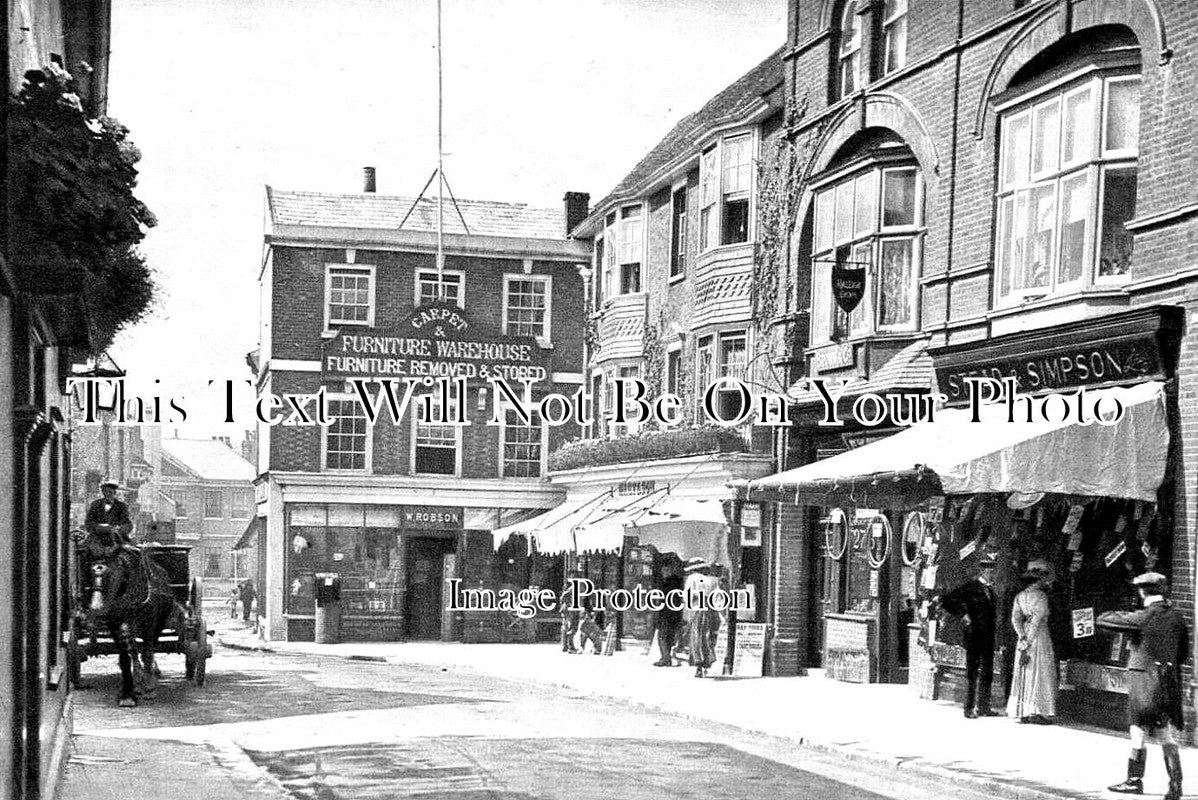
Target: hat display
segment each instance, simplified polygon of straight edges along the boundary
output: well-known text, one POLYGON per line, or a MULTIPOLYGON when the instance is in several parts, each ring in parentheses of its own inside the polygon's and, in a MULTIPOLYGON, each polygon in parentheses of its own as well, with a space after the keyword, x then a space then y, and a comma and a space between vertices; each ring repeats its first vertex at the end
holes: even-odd
POLYGON ((1133 585, 1138 586, 1158 586, 1167 584, 1167 578, 1163 574, 1155 572, 1146 572, 1136 577, 1133 581, 1133 585))
POLYGON ((700 557, 695 557, 687 560, 684 571, 689 572, 704 568, 710 567, 711 565, 707 560, 700 557))
POLYGON ((1036 579, 1053 576, 1055 572, 1053 567, 1050 562, 1045 559, 1031 559, 1027 565, 1023 577, 1036 579))

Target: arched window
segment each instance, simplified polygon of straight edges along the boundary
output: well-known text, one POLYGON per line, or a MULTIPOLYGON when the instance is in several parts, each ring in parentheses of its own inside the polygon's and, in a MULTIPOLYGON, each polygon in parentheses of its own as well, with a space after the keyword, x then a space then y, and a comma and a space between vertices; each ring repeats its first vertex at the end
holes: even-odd
POLYGON ((861 18, 858 12, 858 2, 846 2, 842 12, 840 32, 839 72, 839 97, 843 98, 853 93, 858 87, 860 71, 860 55, 862 40, 861 18))
POLYGON ((1138 48, 1117 35, 1089 53, 1071 58, 1051 57, 1029 67, 1033 77, 1017 78, 998 104, 1000 161, 997 185, 995 259, 998 304, 1009 304, 1051 294, 1065 294, 1128 279, 1132 238, 1123 225, 1135 215, 1140 87, 1138 48))
POLYGON ((865 148, 861 156, 839 162, 845 164, 816 188, 814 204, 812 266, 812 344, 878 333, 912 331, 917 328, 918 281, 921 270, 921 242, 924 229, 922 175, 909 149, 892 135, 887 135, 865 148), (864 295, 851 313, 844 313, 832 291, 832 272, 837 265, 865 269, 864 295))

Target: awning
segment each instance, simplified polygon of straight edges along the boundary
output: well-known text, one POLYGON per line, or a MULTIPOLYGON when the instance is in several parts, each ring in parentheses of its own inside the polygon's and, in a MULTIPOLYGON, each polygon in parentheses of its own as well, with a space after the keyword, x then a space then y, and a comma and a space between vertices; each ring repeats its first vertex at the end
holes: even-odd
POLYGON ((681 558, 701 557, 710 561, 727 564, 731 562, 728 551, 728 527, 722 500, 717 498, 687 498, 670 495, 664 498, 635 519, 625 533, 637 536, 641 545, 653 545, 660 553, 677 553, 681 558))
MULTIPOLYGON (((1117 423, 1080 425, 1075 422, 1010 422, 1005 403, 983 405, 976 423, 968 408, 937 409, 934 421, 914 425, 894 435, 825 460, 749 482, 743 486, 749 499, 761 492, 824 492, 866 485, 880 479, 915 478, 932 473, 939 477, 940 490, 948 495, 990 492, 1042 492, 1127 498, 1154 502, 1165 473, 1168 433, 1163 383, 1147 382, 1139 385, 1085 391, 1087 412, 1099 398, 1105 410, 1113 409, 1116 398, 1125 410, 1117 423)), ((1061 403, 1054 401, 1049 407, 1054 415, 1060 414, 1061 403)), ((1032 399, 1038 410, 1040 398, 1032 399)))
POLYGON ((263 518, 255 516, 248 524, 245 530, 241 536, 231 549, 235 551, 245 549, 256 544, 256 538, 262 524, 263 518))
POLYGON ((566 536, 570 537, 569 545, 556 549, 551 553, 538 547, 538 551, 547 554, 556 554, 566 550, 573 550, 572 530, 590 514, 601 500, 608 496, 604 494, 584 501, 568 501, 544 513, 521 522, 492 530, 493 548, 497 549, 512 536, 524 536, 530 540, 534 538, 552 548, 558 548, 560 539, 566 536))
POLYGON ((543 555, 555 555, 565 552, 617 552, 622 550, 625 535, 637 535, 641 544, 654 546, 661 552, 675 552, 684 557, 699 556, 724 563, 727 558, 727 527, 721 499, 677 497, 661 490, 644 496, 633 498, 606 493, 583 501, 569 501, 546 513, 522 523, 493 531, 493 544, 496 549, 511 536, 522 535, 530 539, 531 547, 543 555))

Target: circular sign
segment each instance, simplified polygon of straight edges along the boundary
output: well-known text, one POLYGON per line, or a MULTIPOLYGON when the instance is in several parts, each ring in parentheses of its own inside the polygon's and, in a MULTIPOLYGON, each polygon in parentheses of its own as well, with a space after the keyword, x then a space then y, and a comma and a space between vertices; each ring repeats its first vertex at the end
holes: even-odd
POLYGON ((926 527, 924 513, 919 511, 909 512, 904 521, 902 533, 902 546, 901 553, 904 565, 915 566, 918 561, 926 527))
POLYGON ((824 527, 825 549, 826 555, 834 560, 839 560, 844 556, 848 542, 848 524, 847 517, 842 509, 834 507, 822 521, 824 527))

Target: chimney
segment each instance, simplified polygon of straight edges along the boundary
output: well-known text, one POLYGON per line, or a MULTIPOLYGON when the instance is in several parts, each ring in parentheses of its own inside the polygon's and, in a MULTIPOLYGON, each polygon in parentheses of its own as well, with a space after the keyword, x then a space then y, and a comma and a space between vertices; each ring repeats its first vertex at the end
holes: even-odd
POLYGON ((376 176, 375 167, 371 166, 363 167, 363 193, 375 193, 376 189, 376 176))
POLYGON ((568 237, 572 230, 585 219, 589 212, 589 206, 590 194, 583 192, 566 192, 563 199, 565 204, 565 233, 568 237))

